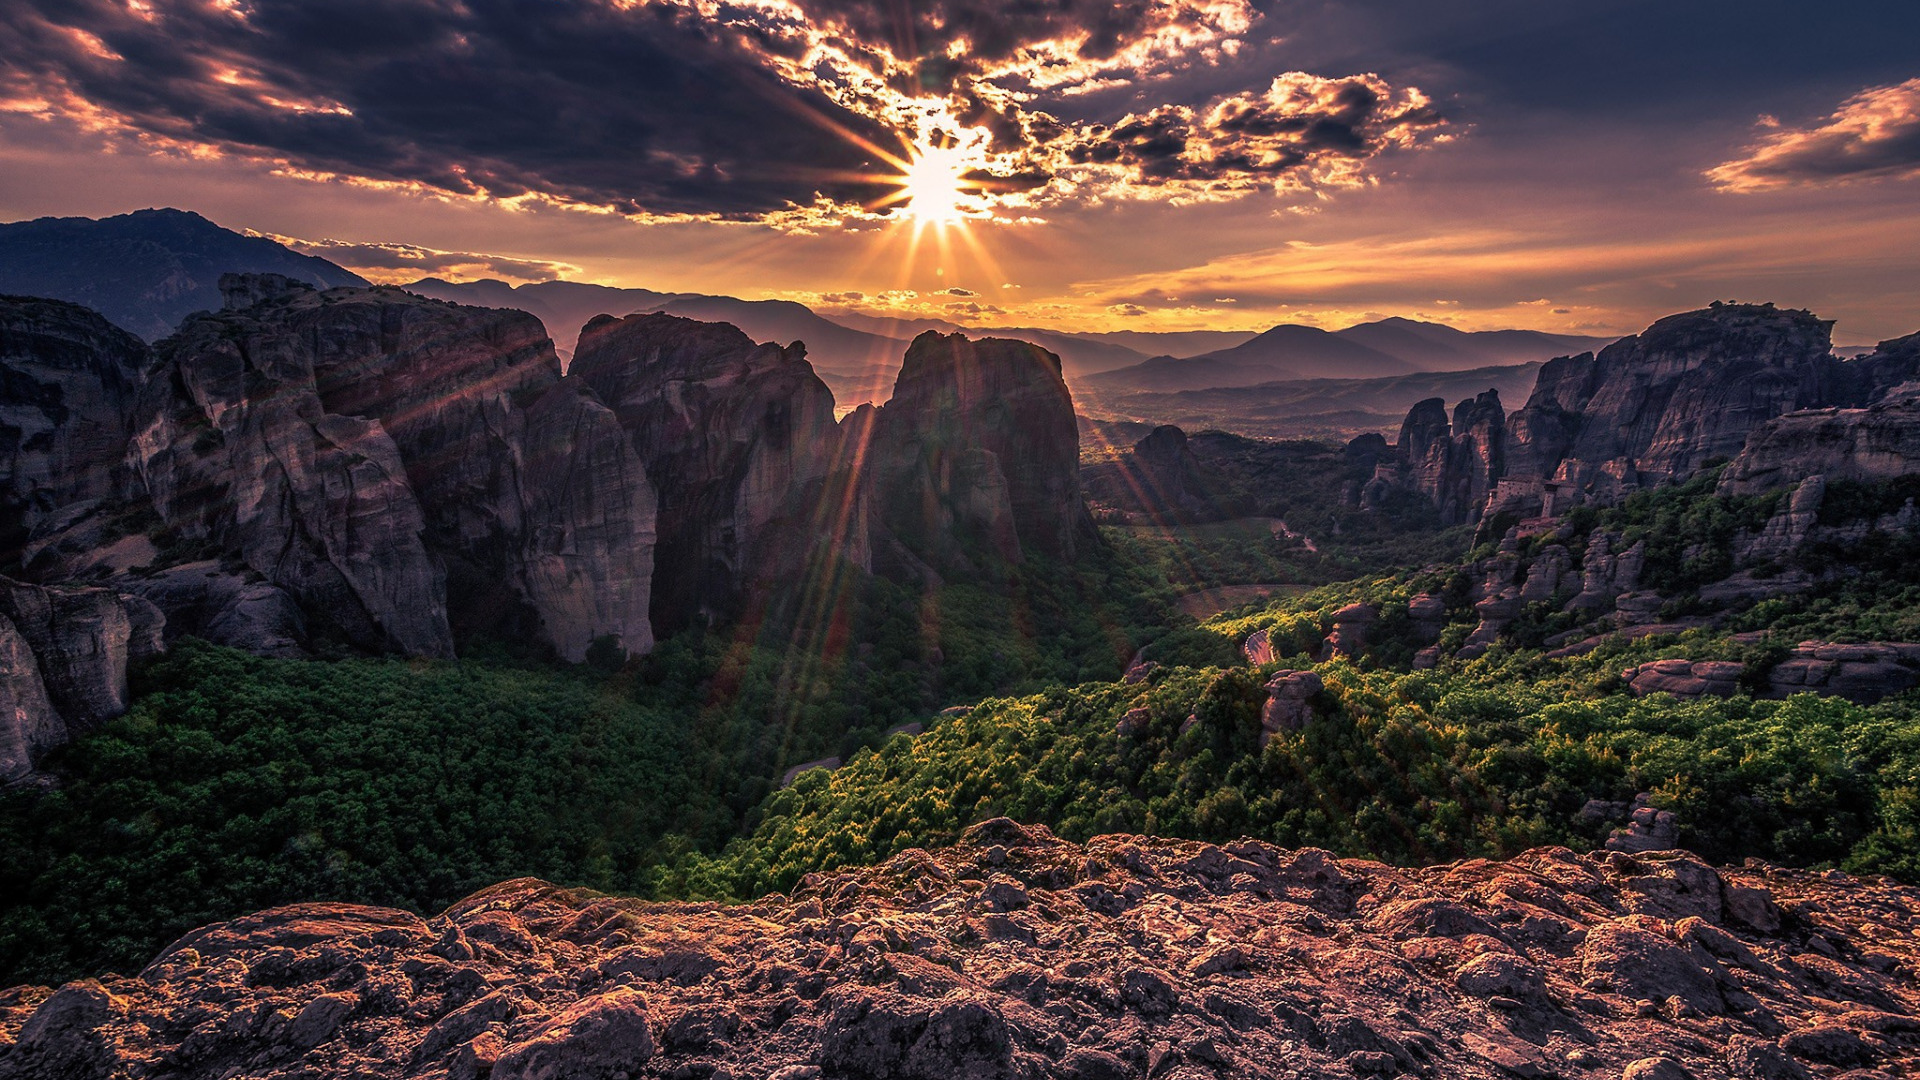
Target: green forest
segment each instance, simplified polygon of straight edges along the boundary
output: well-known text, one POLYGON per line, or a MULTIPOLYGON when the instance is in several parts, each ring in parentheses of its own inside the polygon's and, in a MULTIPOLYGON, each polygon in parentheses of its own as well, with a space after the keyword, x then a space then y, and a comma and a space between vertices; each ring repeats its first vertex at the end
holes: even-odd
MULTIPOLYGON (((790 887, 801 875, 952 840, 970 823, 1003 813, 1078 840, 1116 830, 1216 840, 1246 836, 1408 864, 1602 842, 1619 818, 1586 812, 1590 802, 1621 804, 1644 792, 1679 819, 1682 843, 1717 861, 1756 857, 1920 880, 1920 692, 1865 706, 1830 697, 1633 698, 1620 671, 1654 658, 1739 659, 1759 673, 1801 638, 1914 640, 1920 633, 1920 555, 1908 534, 1804 553, 1833 571, 1818 588, 1725 611, 1717 626, 1550 659, 1541 646, 1566 621, 1551 603, 1522 614, 1507 646, 1417 671, 1406 601, 1419 592, 1448 599, 1446 640, 1461 641, 1473 618, 1461 561, 1493 553, 1461 532, 1360 533, 1351 547, 1203 530, 1161 539, 1109 527, 1100 550, 1073 568, 1032 564, 989 582, 921 592, 849 575, 830 633, 775 602, 734 626, 680 634, 643 658, 561 666, 484 645, 460 661, 270 660, 187 640, 136 673, 133 711, 52 758, 49 782, 0 791, 0 981, 41 983, 140 966, 171 938, 208 922, 296 900, 355 901, 433 912, 490 883, 524 874, 611 893, 732 900, 790 887), (1325 682, 1305 727, 1262 740, 1260 714, 1272 670, 1313 666, 1325 682), (1277 579, 1315 588, 1194 623, 1173 602, 1192 588, 1277 579), (1312 661, 1338 607, 1362 598, 1380 607, 1371 650, 1356 661, 1312 661), (1268 630, 1278 659, 1249 667, 1238 645, 1254 629, 1268 630), (846 763, 779 785, 785 768, 831 755, 846 763), (1122 735, 1116 721, 1144 708, 1144 728, 1122 735), (1142 656, 1154 665, 1128 682, 1120 676, 1142 656)), ((1598 528, 1649 541, 1649 569, 1678 610, 1702 603, 1688 591, 1724 572, 1713 552, 1775 511, 1779 497, 1718 497, 1707 479, 1571 515, 1555 535, 1520 540, 1521 556, 1550 541, 1580 551, 1598 528)), ((1834 521, 1868 518, 1905 504, 1902 488, 1839 488, 1834 521)))

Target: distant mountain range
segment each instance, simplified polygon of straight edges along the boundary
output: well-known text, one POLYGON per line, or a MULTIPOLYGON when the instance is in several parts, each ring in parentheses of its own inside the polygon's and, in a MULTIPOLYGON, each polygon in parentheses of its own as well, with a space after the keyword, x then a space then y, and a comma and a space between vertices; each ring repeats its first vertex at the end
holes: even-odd
MULTIPOLYGON (((969 326, 938 319, 895 319, 853 312, 819 313, 800 303, 554 281, 513 286, 495 279, 456 283, 429 277, 403 287, 422 296, 476 306, 525 310, 541 319, 562 358, 570 358, 581 327, 594 316, 660 312, 737 326, 758 342, 805 343, 809 360, 843 407, 887 399, 909 341, 926 330, 1012 338, 1037 344, 1060 356, 1065 377, 1085 399, 1235 388, 1299 380, 1392 380, 1424 373, 1507 367, 1594 349, 1610 340, 1516 330, 1465 332, 1437 324, 1391 318, 1334 331, 1288 323, 1260 333, 1229 331, 1075 333, 1040 327, 969 326)), ((0 226, 0 292, 57 298, 83 304, 150 341, 167 335, 191 312, 220 308, 217 279, 222 272, 277 273, 324 288, 366 284, 359 276, 322 258, 299 254, 270 239, 232 232, 188 211, 157 209, 102 219, 51 218, 0 226)), ((1299 393, 1275 391, 1257 395, 1265 403, 1302 399, 1299 393)), ((1386 414, 1402 410, 1406 401, 1377 401, 1386 414)), ((1364 425, 1376 406, 1369 404, 1349 420, 1364 425)), ((1398 392, 1390 381, 1378 392, 1398 392)))
POLYGON ((1385 377, 1298 379, 1253 386, 1155 392, 1082 392, 1077 403, 1089 422, 1101 424, 1173 424, 1194 432, 1214 429, 1272 439, 1329 438, 1347 439, 1368 431, 1395 433, 1411 403, 1436 396, 1451 403, 1493 389, 1506 401, 1525 401, 1543 364, 1538 362, 1441 372, 1419 372, 1385 377))
POLYGON ((1084 383, 1104 392, 1164 392, 1242 387, 1308 379, 1379 379, 1425 372, 1443 372, 1510 366, 1593 350, 1614 339, 1514 330, 1465 332, 1444 325, 1391 318, 1331 332, 1299 324, 1282 324, 1236 346, 1186 358, 1158 356, 1132 366, 1088 376, 1084 383))
POLYGON ((60 299, 90 307, 118 326, 151 342, 170 333, 189 313, 222 307, 217 281, 223 272, 273 272, 323 288, 366 285, 366 280, 322 258, 299 254, 272 240, 231 232, 190 211, 150 209, 108 218, 45 218, 0 225, 0 293, 60 299))

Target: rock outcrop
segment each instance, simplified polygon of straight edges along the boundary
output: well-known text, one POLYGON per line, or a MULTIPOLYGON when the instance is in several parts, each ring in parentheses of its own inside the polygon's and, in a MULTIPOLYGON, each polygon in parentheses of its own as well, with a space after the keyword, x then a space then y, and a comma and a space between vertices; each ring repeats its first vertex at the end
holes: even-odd
POLYGON ((1428 492, 1449 522, 1499 514, 1551 516, 1580 502, 1610 503, 1641 487, 1685 480, 1710 464, 1740 456, 1746 460, 1728 472, 1728 482, 1744 492, 1788 485, 1813 472, 1878 478, 1904 468, 1909 451, 1895 431, 1901 420, 1894 405, 1872 420, 1869 405, 1896 398, 1899 385, 1920 376, 1920 334, 1885 342, 1873 354, 1844 362, 1831 354, 1830 322, 1772 305, 1716 304, 1706 309, 1670 316, 1600 352, 1550 360, 1541 370, 1525 407, 1500 419, 1484 400, 1446 424, 1437 399, 1416 405, 1403 429, 1394 467, 1383 469, 1372 489, 1375 500, 1397 487, 1428 492), (1433 449, 1449 437, 1454 445, 1446 456, 1433 449), (1463 450, 1463 431, 1475 436, 1463 450))
POLYGON ((230 554, 246 569, 293 596, 309 611, 324 612, 347 639, 366 649, 450 658, 454 647, 446 616, 443 569, 431 559, 424 544, 425 516, 411 489, 398 446, 378 419, 327 412, 316 385, 316 339, 301 324, 308 313, 323 321, 319 295, 305 288, 247 308, 190 318, 178 334, 161 344, 161 371, 144 392, 131 456, 140 485, 165 526, 186 541, 230 554))
POLYGON ((978 571, 984 553, 1011 564, 1032 554, 1069 562, 1097 539, 1081 493, 1077 425, 1058 357, 1028 342, 925 332, 907 351, 892 397, 872 418, 870 444, 860 455, 870 479, 874 523, 887 542, 875 545, 876 570, 893 563, 897 572, 912 575, 920 563, 943 575, 978 571))
POLYGON ((807 877, 794 891, 745 905, 653 904, 580 894, 528 879, 497 885, 430 919, 388 909, 317 903, 263 912, 187 934, 140 974, 0 994, 0 1076, 330 1076, 814 1078, 1277 1078, 1285 1076, 1563 1077, 1567 1080, 1804 1076, 1860 1067, 1900 1068, 1920 1054, 1920 995, 1911 976, 1920 892, 1890 884, 1758 865, 1719 870, 1681 852, 1576 854, 1561 848, 1411 871, 1243 840, 1226 846, 1109 835, 1079 846, 1000 819, 975 826, 956 848, 906 851, 876 868, 807 877))
POLYGON ((651 604, 654 626, 664 633, 701 618, 720 619, 736 614, 753 584, 795 576, 808 556, 822 486, 839 449, 832 394, 806 361, 804 347, 757 344, 733 326, 657 314, 595 319, 583 329, 568 378, 584 381, 624 428, 660 499, 651 604))
POLYGON ((523 312, 463 307, 384 288, 317 289, 286 276, 259 274, 223 278, 226 310, 193 316, 153 351, 80 308, 48 301, 4 301, 0 324, 0 501, 7 510, 0 563, 47 582, 103 582, 146 597, 170 614, 168 629, 275 655, 301 656, 321 640, 377 652, 446 657, 467 637, 537 638, 576 662, 598 641, 644 653, 660 631, 733 616, 802 580, 821 557, 928 583, 1038 556, 1069 560, 1096 536, 1079 490, 1077 425, 1056 357, 1024 342, 924 336, 909 353, 891 403, 835 422, 832 396, 795 345, 757 345, 734 327, 659 315, 596 319, 584 330, 571 373, 564 377, 540 322, 523 312))
POLYGON ((1412 407, 1403 423, 1398 440, 1383 457, 1365 436, 1349 445, 1349 457, 1375 456, 1375 476, 1361 491, 1362 506, 1372 509, 1381 506, 1394 491, 1416 492, 1432 501, 1443 525, 1475 521, 1489 494, 1506 472, 1506 416, 1496 389, 1459 402, 1450 420, 1442 398, 1425 399, 1412 407))
POLYGON ((1162 425, 1110 460, 1091 463, 1080 470, 1088 501, 1106 508, 1120 520, 1136 524, 1178 524, 1211 522, 1245 516, 1252 511, 1251 501, 1235 489, 1229 478, 1203 462, 1193 449, 1185 431, 1175 425, 1162 425))
POLYGON ((129 705, 128 666, 160 652, 164 617, 147 601, 101 588, 47 588, 0 577, 0 783, 25 777, 44 753, 124 713, 129 705))
POLYGON ((1920 384, 1909 384, 1891 391, 1885 399, 1861 410, 1833 408, 1794 412, 1773 419, 1756 430, 1720 477, 1719 491, 1740 496, 1786 487, 1812 474, 1830 481, 1887 481, 1920 473, 1920 384))
POLYGON ((1735 304, 1670 316, 1598 353, 1552 360, 1542 370, 1528 404, 1511 418, 1510 475, 1562 480, 1581 493, 1605 499, 1644 484, 1685 478, 1710 460, 1735 456, 1755 427, 1780 414, 1825 403, 1838 391, 1837 362, 1831 355, 1831 324, 1805 312, 1735 304))
POLYGON ((1261 718, 1262 727, 1261 742, 1262 748, 1276 734, 1301 730, 1314 716, 1312 702, 1324 689, 1322 678, 1313 670, 1289 670, 1276 671, 1266 685, 1269 697, 1262 707, 1261 718))
MULTIPOLYGON (((1780 698, 1803 692, 1840 697, 1867 705, 1920 685, 1920 643, 1874 642, 1843 644, 1808 640, 1797 645, 1766 671, 1766 682, 1759 695, 1780 698)), ((1740 662, 1667 659, 1637 665, 1622 672, 1622 678, 1637 697, 1662 692, 1684 699, 1709 695, 1730 696, 1741 691, 1748 667, 1740 662)))
MULTIPOLYGON (((491 631, 543 639, 575 661, 595 638, 613 637, 628 651, 646 651, 653 639, 647 611, 654 496, 631 448, 606 436, 614 421, 580 384, 563 385, 557 359, 538 321, 520 312, 458 307, 384 288, 317 291, 301 282, 268 273, 222 279, 227 310, 192 317, 149 358, 145 348, 78 309, 41 302, 13 305, 6 316, 16 351, 38 359, 33 373, 65 372, 58 396, 92 410, 65 423, 72 437, 28 439, 24 446, 53 446, 38 473, 82 477, 58 492, 41 486, 21 547, 25 568, 42 581, 103 580, 152 600, 174 616, 169 628, 272 655, 300 655, 314 632, 366 650, 450 657, 457 635, 491 631)), ((34 401, 11 375, 0 405, 11 415, 34 401)))
POLYGON ((0 297, 0 568, 26 562, 28 537, 61 511, 92 505, 113 495, 122 479, 121 460, 128 437, 127 412, 152 360, 146 345, 88 309, 54 300, 0 297))

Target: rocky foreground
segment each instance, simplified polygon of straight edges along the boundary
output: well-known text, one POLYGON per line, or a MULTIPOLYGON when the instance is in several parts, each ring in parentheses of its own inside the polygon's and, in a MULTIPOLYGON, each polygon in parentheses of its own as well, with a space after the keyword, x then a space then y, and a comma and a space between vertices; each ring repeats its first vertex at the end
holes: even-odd
POLYGON ((1920 891, 1762 865, 1717 870, 1682 852, 1576 854, 1561 848, 1411 871, 1246 841, 1226 846, 1109 835, 1078 846, 1001 819, 978 826, 952 849, 904 852, 878 868, 809 877, 793 893, 742 906, 646 903, 585 895, 527 879, 498 885, 429 920, 396 910, 313 903, 265 912, 188 934, 139 975, 0 994, 0 1077, 144 1077, 769 1078, 1134 1077, 1597 1077, 1654 1080, 1687 1077, 1907 1076, 1920 1070, 1920 891))

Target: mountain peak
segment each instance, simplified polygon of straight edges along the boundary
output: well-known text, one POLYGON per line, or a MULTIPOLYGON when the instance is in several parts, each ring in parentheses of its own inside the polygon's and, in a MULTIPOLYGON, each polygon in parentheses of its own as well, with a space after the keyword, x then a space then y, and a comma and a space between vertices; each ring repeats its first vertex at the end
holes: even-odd
POLYGON ((90 306, 116 325, 151 341, 168 335, 190 313, 220 309, 224 304, 217 284, 224 273, 275 273, 322 289, 367 284, 364 279, 326 260, 296 252, 265 236, 250 236, 224 228, 193 211, 166 207, 144 209, 96 220, 82 217, 46 218, 0 225, 0 293, 48 297, 90 306))

